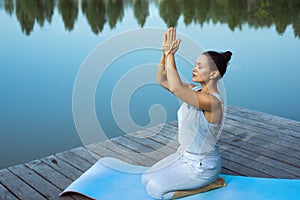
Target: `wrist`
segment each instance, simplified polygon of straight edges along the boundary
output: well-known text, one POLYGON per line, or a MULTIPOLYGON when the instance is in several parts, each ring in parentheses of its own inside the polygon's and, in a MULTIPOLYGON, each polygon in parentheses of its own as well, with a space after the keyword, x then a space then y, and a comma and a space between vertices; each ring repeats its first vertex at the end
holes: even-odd
POLYGON ((170 51, 166 56, 165 55, 166 60, 171 57, 172 59, 174 57, 174 53, 170 51))

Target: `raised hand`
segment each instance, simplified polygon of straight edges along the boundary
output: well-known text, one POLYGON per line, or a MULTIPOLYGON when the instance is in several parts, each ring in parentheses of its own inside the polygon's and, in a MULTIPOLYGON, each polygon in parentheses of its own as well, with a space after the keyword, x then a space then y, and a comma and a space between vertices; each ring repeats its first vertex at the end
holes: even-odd
POLYGON ((176 39, 176 29, 172 27, 170 28, 169 28, 167 32, 165 32, 163 36, 162 49, 165 56, 166 56, 171 53, 175 54, 178 49, 181 41, 180 39, 176 39))

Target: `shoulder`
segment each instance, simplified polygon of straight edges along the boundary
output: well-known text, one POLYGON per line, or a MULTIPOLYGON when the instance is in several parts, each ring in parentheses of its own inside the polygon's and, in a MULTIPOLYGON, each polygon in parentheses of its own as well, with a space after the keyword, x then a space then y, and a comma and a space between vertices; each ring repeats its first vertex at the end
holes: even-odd
POLYGON ((195 91, 195 92, 197 96, 199 107, 200 108, 203 110, 207 111, 211 111, 220 109, 222 106, 222 100, 217 97, 215 95, 208 93, 204 93, 200 91, 195 91))
POLYGON ((197 88, 197 85, 188 83, 183 83, 184 87, 191 89, 195 88, 196 86, 197 88))

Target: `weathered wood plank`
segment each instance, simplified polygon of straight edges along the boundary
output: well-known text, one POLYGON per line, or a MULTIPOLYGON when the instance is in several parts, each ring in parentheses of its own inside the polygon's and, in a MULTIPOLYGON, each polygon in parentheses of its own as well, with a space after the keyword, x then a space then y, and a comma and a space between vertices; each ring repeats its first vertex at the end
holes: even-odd
POLYGON ((58 195, 60 192, 60 190, 58 188, 51 184, 43 178, 36 173, 30 169, 26 167, 22 164, 18 165, 16 165, 9 168, 10 171, 21 179, 29 185, 36 190, 47 199, 59 199, 58 195))
POLYGON ((125 162, 127 162, 131 164, 137 164, 137 161, 133 160, 129 158, 121 152, 117 150, 115 151, 111 149, 114 149, 114 147, 112 147, 111 142, 106 140, 107 141, 101 141, 97 143, 91 144, 85 147, 87 148, 87 149, 100 156, 101 157, 113 157, 121 160, 125 162))
POLYGON ((179 145, 177 138, 177 131, 176 133, 168 131, 163 128, 161 129, 160 127, 157 131, 157 128, 155 127, 151 128, 150 130, 150 128, 147 130, 152 131, 157 134, 153 137, 151 139, 164 144, 166 146, 167 146, 174 151, 174 148, 176 151, 179 145))
POLYGON ((80 157, 88 162, 92 165, 96 162, 97 162, 98 159, 87 149, 83 147, 80 147, 70 150, 71 152, 80 157))
POLYGON ((157 162, 158 161, 154 158, 149 156, 152 156, 149 154, 147 154, 147 152, 151 152, 151 149, 133 141, 128 139, 124 137, 118 137, 116 138, 112 138, 112 142, 119 145, 118 146, 119 148, 123 148, 130 155, 130 153, 135 153, 133 154, 135 155, 130 157, 136 157, 142 165, 146 166, 150 166, 157 162))
POLYGON ((150 149, 151 149, 147 154, 152 155, 149 157, 155 158, 159 157, 163 157, 169 154, 168 152, 172 152, 173 151, 170 147, 163 145, 162 144, 148 138, 140 138, 134 137, 130 135, 124 135, 125 138, 141 145, 150 149), (163 148, 166 150, 164 151, 156 151, 160 149, 161 149, 163 148))
MULTIPOLYGON (((154 129, 148 128, 147 131, 152 132, 152 133, 151 137, 146 138, 154 141, 163 145, 167 145, 172 142, 178 140, 172 140, 169 138, 164 136, 163 133, 164 130, 159 131, 155 129, 157 128, 155 127, 152 128, 154 129)), ((171 147, 170 147, 171 149, 173 148, 171 147)))
POLYGON ((230 132, 224 129, 222 134, 221 136, 221 140, 231 140, 232 143, 238 142, 243 143, 243 145, 247 142, 252 144, 256 144, 258 146, 266 148, 281 154, 284 154, 288 156, 293 158, 298 159, 300 158, 300 151, 293 148, 289 148, 288 146, 280 144, 280 142, 273 142, 275 138, 270 137, 269 139, 267 138, 263 138, 258 136, 254 136, 251 132, 246 131, 242 129, 234 129, 236 130, 231 129, 230 132), (229 134, 231 138, 228 138, 228 134, 225 133, 231 133, 229 134))
POLYGON ((47 199, 39 193, 30 186, 16 176, 7 169, 4 169, 0 170, 0 183, 6 188, 10 191, 19 199, 38 199, 40 200, 47 199))
POLYGON ((58 153, 55 155, 65 161, 71 165, 75 167, 83 172, 90 168, 91 166, 91 164, 78 156, 77 156, 73 153, 69 151, 63 151, 65 152, 58 153))
POLYGON ((67 177, 54 169, 46 164, 40 160, 35 160, 25 164, 27 167, 31 169, 45 179, 54 185, 61 190, 65 189, 65 187, 72 183, 72 180, 67 177))
POLYGON ((226 168, 231 170, 244 176, 259 177, 275 177, 269 174, 264 171, 260 171, 258 170, 250 164, 255 163, 252 161, 244 158, 244 157, 234 154, 224 151, 222 151, 221 154, 222 154, 222 158, 223 166, 226 168))
POLYGON ((284 178, 296 178, 297 174, 297 171, 293 173, 293 170, 289 169, 285 169, 286 165, 283 163, 255 154, 251 154, 251 152, 243 150, 243 149, 238 147, 226 146, 230 148, 223 149, 224 147, 225 146, 221 146, 223 147, 222 156, 227 159, 233 161, 234 161, 257 171, 259 171, 265 174, 267 174, 273 177, 284 178), (236 159, 237 160, 232 160, 232 159, 236 159))
MULTIPOLYGON (((169 155, 172 151, 173 153, 173 149, 160 142, 158 142, 151 138, 155 138, 155 136, 153 137, 136 137, 135 135, 131 134, 126 134, 128 135, 124 135, 124 137, 134 141, 140 144, 150 148, 153 151, 157 151, 159 149, 164 148, 165 151, 162 153, 165 153, 165 155, 169 155)), ((157 133, 156 135, 158 135, 157 133)))
POLYGON ((283 127, 279 125, 273 124, 268 124, 268 122, 264 121, 257 121, 249 119, 243 116, 232 114, 231 115, 230 113, 226 115, 226 118, 225 123, 229 123, 239 127, 244 128, 246 126, 245 128, 250 129, 255 129, 264 134, 268 135, 272 135, 276 134, 280 136, 288 136, 287 140, 291 139, 293 140, 294 139, 299 140, 300 138, 300 132, 298 131, 292 130, 287 127, 283 127))
POLYGON ((63 174, 70 179, 74 181, 75 180, 82 174, 82 171, 81 171, 63 160, 56 156, 52 155, 45 158, 43 158, 40 160, 54 169, 62 174, 63 174))
MULTIPOLYGON (((235 175, 240 176, 244 176, 241 174, 236 172, 229 169, 224 166, 224 164, 222 165, 221 174, 235 175)), ((224 160, 223 161, 224 163, 224 160)))
POLYGON ((9 191, 1 184, 0 185, 0 199, 7 200, 18 200, 16 196, 15 196, 9 191))
POLYGON ((112 138, 111 141, 114 143, 119 144, 126 147, 126 148, 130 149, 134 152, 139 153, 147 153, 152 151, 152 149, 147 146, 145 146, 141 144, 127 138, 123 136, 121 137, 112 138))
MULTIPOLYGON (((151 151, 146 153, 143 153, 140 155, 145 157, 145 159, 149 157, 154 159, 155 161, 156 162, 164 158, 170 154, 170 149, 168 147, 164 146, 160 146, 160 148, 156 149, 154 148, 156 147, 153 147, 149 146, 149 144, 145 147, 148 147, 154 150, 151 151)), ((138 143, 141 141, 137 141, 133 138, 132 140, 137 142, 138 143)), ((132 139, 130 138, 129 138, 127 139, 132 139)))
POLYGON ((261 145, 258 145, 256 141, 251 140, 243 141, 243 137, 241 137, 238 133, 233 134, 229 132, 225 131, 224 132, 221 136, 220 140, 222 143, 222 141, 227 143, 227 146, 231 146, 240 148, 244 149, 249 152, 253 152, 254 154, 261 155, 287 164, 295 167, 300 168, 300 158, 296 158, 292 156, 293 152, 289 151, 286 151, 286 149, 282 147, 274 149, 269 148, 261 145))
POLYGON ((232 106, 228 106, 227 113, 229 113, 237 116, 241 116, 249 120, 250 121, 255 121, 264 122, 267 124, 278 126, 296 131, 296 132, 300 132, 300 122, 298 121, 293 120, 266 113, 265 113, 258 111, 252 110, 245 108, 240 107, 231 105, 232 106))
POLYGON ((230 129, 230 126, 234 126, 238 128, 239 129, 243 129, 251 131, 254 131, 254 133, 258 133, 263 137, 277 137, 281 141, 285 141, 294 145, 295 147, 298 142, 300 142, 300 133, 290 130, 275 126, 276 125, 269 125, 264 122, 260 122, 260 121, 256 122, 235 115, 229 115, 227 116, 225 125, 227 125, 226 129, 227 128, 230 129))

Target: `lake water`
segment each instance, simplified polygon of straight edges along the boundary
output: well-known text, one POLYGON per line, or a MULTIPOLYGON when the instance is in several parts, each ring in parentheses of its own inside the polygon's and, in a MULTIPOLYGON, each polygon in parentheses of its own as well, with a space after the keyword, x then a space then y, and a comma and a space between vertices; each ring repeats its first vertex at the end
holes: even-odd
MULTIPOLYGON (((66 0, 62 1, 38 0, 27 1, 15 0, 0 0, 0 62, 1 68, 0 83, 0 168, 36 159, 81 145, 81 138, 76 128, 73 116, 74 101, 72 97, 77 76, 85 60, 97 46, 108 39, 132 30, 146 29, 150 27, 165 29, 170 26, 176 26, 178 31, 196 42, 205 48, 219 51, 230 50, 234 53, 224 81, 228 105, 236 105, 300 121, 300 95, 299 88, 300 61, 299 57, 300 47, 300 2, 295 0, 281 1, 238 1, 199 0, 189 1, 144 1, 92 0, 88 1, 66 0)), ((95 111, 98 122, 109 138, 123 133, 112 111, 112 98, 115 87, 122 79, 123 75, 144 64, 157 63, 161 52, 153 48, 131 52, 120 56, 112 62, 102 75, 97 85, 95 93, 95 111)), ((132 92, 127 101, 129 116, 139 127, 147 126, 151 120, 149 114, 158 104, 165 109, 161 121, 176 120, 176 111, 180 103, 175 97, 165 91, 156 84, 149 81, 132 92)), ((181 72, 189 82, 192 65, 184 59, 178 57, 181 72)), ((115 111, 123 109, 113 104, 115 111)), ((106 53, 114 54, 109 47, 106 53)), ((126 91, 126 87, 118 91, 126 91)), ((100 64, 103 57, 99 56, 100 64)), ((140 80, 138 75, 134 80, 140 80)))

